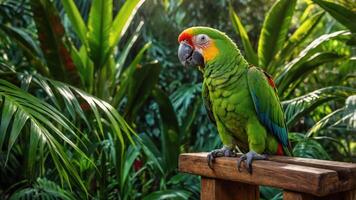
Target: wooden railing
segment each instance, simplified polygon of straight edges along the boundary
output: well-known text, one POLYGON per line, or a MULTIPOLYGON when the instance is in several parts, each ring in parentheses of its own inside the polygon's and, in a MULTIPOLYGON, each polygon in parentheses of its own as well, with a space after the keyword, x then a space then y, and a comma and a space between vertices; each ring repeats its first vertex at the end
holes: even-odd
POLYGON ((269 156, 268 160, 253 161, 253 173, 249 175, 243 163, 240 173, 237 169, 237 158, 217 158, 213 165, 213 169, 209 168, 207 162, 207 153, 188 153, 186 154, 181 154, 179 158, 179 171, 189 173, 201 176, 201 200, 255 200, 259 199, 259 185, 269 186, 283 189, 283 200, 290 200, 356 200, 356 164, 350 163, 330 161, 312 159, 277 156, 269 156))

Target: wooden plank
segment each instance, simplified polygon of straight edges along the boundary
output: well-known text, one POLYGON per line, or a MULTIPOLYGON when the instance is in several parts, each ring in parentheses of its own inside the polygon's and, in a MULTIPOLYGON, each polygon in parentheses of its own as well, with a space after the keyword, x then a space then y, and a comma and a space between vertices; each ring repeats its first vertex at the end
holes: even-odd
POLYGON ((286 200, 356 200, 356 190, 350 190, 352 191, 348 191, 337 193, 336 193, 321 197, 311 195, 311 194, 300 193, 291 191, 284 191, 283 194, 283 199, 286 200))
POLYGON ((323 160, 311 159, 294 157, 276 156, 269 156, 269 160, 284 163, 294 164, 304 166, 333 170, 337 172, 339 179, 339 186, 345 190, 351 190, 356 188, 356 165, 355 163, 351 163, 332 161, 323 160))
POLYGON ((259 198, 259 187, 255 185, 246 184, 242 183, 224 180, 210 178, 206 177, 202 177, 201 182, 201 200, 258 200, 259 198))
POLYGON ((333 170, 316 168, 305 166, 300 166, 292 164, 269 161, 257 161, 253 162, 253 172, 251 176, 244 168, 242 172, 238 172, 236 167, 237 159, 235 158, 218 158, 214 163, 214 170, 210 169, 207 164, 207 153, 191 153, 189 154, 181 154, 179 160, 179 169, 181 172, 185 172, 207 177, 236 181, 257 185, 263 185, 275 187, 293 191, 308 193, 319 196, 323 196, 328 194, 337 192, 342 190, 338 184, 339 181, 337 172, 333 170))

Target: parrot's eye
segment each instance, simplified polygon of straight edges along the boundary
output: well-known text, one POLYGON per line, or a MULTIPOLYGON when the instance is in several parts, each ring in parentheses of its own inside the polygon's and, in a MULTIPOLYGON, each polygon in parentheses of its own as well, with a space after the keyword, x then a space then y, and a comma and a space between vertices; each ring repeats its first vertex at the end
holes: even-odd
POLYGON ((197 38, 197 42, 200 44, 206 44, 208 42, 209 38, 207 35, 203 34, 198 34, 196 38, 197 38))

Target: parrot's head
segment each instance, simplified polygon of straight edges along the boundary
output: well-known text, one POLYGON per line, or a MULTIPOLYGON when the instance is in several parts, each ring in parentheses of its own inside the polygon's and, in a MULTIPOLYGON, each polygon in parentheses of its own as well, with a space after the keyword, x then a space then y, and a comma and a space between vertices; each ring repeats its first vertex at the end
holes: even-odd
POLYGON ((226 60, 227 56, 233 56, 233 54, 237 49, 236 44, 224 33, 212 28, 206 27, 192 27, 185 30, 180 34, 178 38, 178 42, 180 43, 178 51, 178 57, 181 63, 185 66, 198 66, 203 71, 205 66, 209 64, 219 60, 221 61, 226 60))

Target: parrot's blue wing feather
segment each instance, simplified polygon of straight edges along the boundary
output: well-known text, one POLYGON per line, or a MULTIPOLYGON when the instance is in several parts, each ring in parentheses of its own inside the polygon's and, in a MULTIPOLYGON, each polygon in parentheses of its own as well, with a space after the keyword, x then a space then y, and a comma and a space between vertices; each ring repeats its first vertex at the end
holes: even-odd
POLYGON ((284 118, 283 112, 279 100, 272 78, 266 73, 259 69, 255 67, 251 67, 248 71, 248 83, 249 89, 255 108, 256 112, 261 123, 266 127, 269 132, 273 134, 284 147, 289 147, 288 137, 288 133, 284 118))

